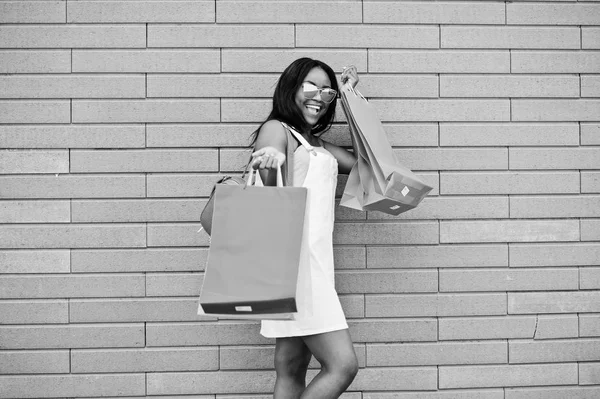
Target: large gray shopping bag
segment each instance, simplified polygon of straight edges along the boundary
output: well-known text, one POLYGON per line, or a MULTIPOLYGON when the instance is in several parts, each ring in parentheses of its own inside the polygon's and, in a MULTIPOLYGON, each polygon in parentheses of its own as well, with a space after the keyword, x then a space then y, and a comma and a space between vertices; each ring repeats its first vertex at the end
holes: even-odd
POLYGON ((211 241, 207 266, 200 298, 199 314, 232 318, 279 319, 293 319, 297 310, 296 293, 307 193, 307 189, 300 187, 260 187, 251 185, 252 177, 258 173, 253 171, 247 185, 217 185, 215 191, 211 241))
POLYGON ((346 83, 341 90, 342 107, 347 118, 350 130, 355 140, 359 161, 349 177, 348 182, 351 186, 344 190, 345 195, 342 199, 341 205, 348 206, 356 209, 356 203, 360 203, 363 210, 375 210, 394 215, 407 211, 416 207, 432 189, 421 180, 409 169, 398 162, 374 107, 357 91, 346 83), (355 192, 359 198, 353 199, 351 193, 355 192), (356 181, 360 181, 360 187, 356 187, 356 181), (362 196, 359 194, 362 188, 362 196))

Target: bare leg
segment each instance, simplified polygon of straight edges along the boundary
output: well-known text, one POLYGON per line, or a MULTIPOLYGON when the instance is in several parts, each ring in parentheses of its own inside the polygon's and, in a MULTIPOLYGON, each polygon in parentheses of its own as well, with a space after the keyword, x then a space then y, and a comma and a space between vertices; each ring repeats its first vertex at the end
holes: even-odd
POLYGON ((301 398, 309 399, 331 399, 338 398, 347 388, 352 382, 358 371, 358 364, 349 332, 345 329, 326 333, 303 337, 305 343, 315 357, 321 364, 322 368, 319 374, 315 377, 304 391, 301 398))
POLYGON ((305 381, 307 369, 312 355, 308 348, 300 337, 291 337, 287 338, 276 338, 275 360, 276 378, 274 393, 274 399, 296 399, 300 397, 305 389, 306 383, 305 381))

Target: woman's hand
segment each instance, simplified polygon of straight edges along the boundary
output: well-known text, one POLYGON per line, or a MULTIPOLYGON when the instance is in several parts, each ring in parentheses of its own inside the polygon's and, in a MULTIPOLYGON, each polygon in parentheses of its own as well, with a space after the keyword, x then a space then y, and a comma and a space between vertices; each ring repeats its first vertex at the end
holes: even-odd
POLYGON ((252 160, 251 165, 253 169, 276 169, 284 163, 287 156, 281 152, 273 147, 268 146, 260 149, 252 154, 252 160))
POLYGON ((344 67, 343 70, 341 77, 341 81, 344 85, 347 81, 354 88, 358 84, 359 80, 358 74, 356 66, 352 65, 348 67, 344 67))

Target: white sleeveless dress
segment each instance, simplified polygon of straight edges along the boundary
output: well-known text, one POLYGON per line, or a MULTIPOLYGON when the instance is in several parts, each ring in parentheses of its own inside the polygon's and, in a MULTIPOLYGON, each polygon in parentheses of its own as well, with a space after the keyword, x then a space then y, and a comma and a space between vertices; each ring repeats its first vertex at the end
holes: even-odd
POLYGON ((348 327, 334 284, 334 268, 332 235, 334 224, 335 188, 336 190, 338 165, 336 160, 331 153, 322 147, 313 147, 299 134, 290 129, 291 133, 303 144, 295 150, 293 162, 294 171, 293 180, 294 186, 307 187, 307 202, 296 298, 298 310, 295 320, 262 320, 261 334, 268 338, 302 336, 317 334, 349 328, 348 327))

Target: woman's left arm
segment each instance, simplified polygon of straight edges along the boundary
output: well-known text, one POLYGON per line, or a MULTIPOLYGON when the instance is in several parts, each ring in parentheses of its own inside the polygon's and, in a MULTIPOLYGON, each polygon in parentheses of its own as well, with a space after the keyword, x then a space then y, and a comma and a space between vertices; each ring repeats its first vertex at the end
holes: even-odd
POLYGON ((340 174, 349 174, 352 168, 357 160, 356 156, 352 153, 343 148, 328 142, 323 141, 324 148, 330 152, 336 159, 338 164, 338 170, 340 174))

